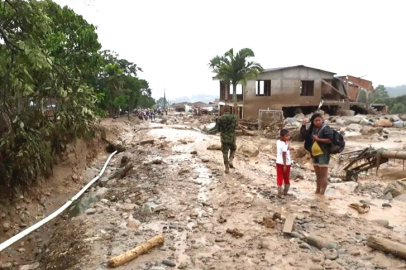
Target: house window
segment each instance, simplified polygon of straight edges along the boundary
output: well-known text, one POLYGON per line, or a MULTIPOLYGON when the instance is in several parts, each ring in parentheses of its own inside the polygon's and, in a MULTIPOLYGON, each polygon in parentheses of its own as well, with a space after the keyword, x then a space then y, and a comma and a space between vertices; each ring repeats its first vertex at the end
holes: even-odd
POLYGON ((301 96, 314 96, 314 81, 301 81, 301 96))
POLYGON ((265 80, 263 81, 256 81, 256 96, 271 96, 271 80, 265 80))

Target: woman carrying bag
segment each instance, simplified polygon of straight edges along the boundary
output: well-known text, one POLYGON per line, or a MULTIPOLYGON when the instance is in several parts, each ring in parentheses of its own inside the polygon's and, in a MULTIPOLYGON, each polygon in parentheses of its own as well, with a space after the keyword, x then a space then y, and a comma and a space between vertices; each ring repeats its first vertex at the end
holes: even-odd
POLYGON ((310 152, 312 157, 312 160, 315 172, 317 185, 315 194, 319 194, 324 195, 327 185, 328 169, 330 160, 330 156, 329 149, 331 145, 333 138, 333 132, 331 128, 324 123, 321 113, 316 113, 311 116, 310 122, 310 126, 308 130, 306 127, 307 119, 303 119, 302 126, 300 130, 302 137, 305 141, 304 145, 306 150, 310 152))

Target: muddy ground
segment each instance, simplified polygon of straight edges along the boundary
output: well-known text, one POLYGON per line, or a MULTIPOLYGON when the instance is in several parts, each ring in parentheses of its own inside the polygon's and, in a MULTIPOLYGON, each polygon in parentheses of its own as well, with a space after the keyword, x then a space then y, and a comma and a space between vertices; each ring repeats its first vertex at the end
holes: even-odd
MULTIPOLYGON (((157 235, 163 233, 165 237, 165 244, 116 269, 352 269, 406 269, 405 261, 396 258, 392 255, 373 250, 365 245, 367 236, 380 236, 406 244, 406 202, 380 199, 382 191, 387 183, 405 176, 400 163, 392 161, 384 166, 377 177, 373 172, 361 176, 359 182, 341 182, 336 178, 341 172, 337 159, 333 161, 332 177, 325 196, 314 195, 315 181, 309 158, 302 153, 300 143, 294 143, 297 166, 293 169, 291 195, 281 199, 276 198, 275 164, 275 141, 258 137, 238 137, 238 148, 235 165, 230 174, 224 174, 221 151, 206 149, 211 146, 220 144, 219 136, 205 134, 190 128, 191 124, 175 125, 162 125, 158 123, 133 123, 124 121, 104 123, 118 127, 117 141, 126 145, 126 151, 114 156, 99 184, 92 188, 76 206, 42 230, 42 234, 35 234, 23 240, 24 244, 30 243, 33 248, 21 251, 21 241, 1 254, 1 265, 14 269, 19 269, 19 265, 30 264, 33 269, 108 269, 107 262, 109 258, 123 253, 157 235), (107 179, 120 168, 124 155, 134 166, 123 179, 107 179), (306 240, 310 236, 321 236, 329 244, 323 249, 319 249, 308 244, 306 240), (362 200, 370 205, 370 213, 360 214, 347 206, 362 200), (283 234, 282 229, 286 218, 291 215, 295 216, 292 234, 283 234), (274 218, 274 227, 269 229, 263 221, 274 218), (237 230, 242 234, 227 233, 228 229, 237 230), (384 208, 381 204, 389 202, 392 207, 384 208), (17 254, 24 254, 23 259, 16 260, 17 254), (147 139, 154 142, 144 144, 147 139)), ((90 181, 103 165, 108 155, 104 152, 99 154, 92 164, 78 174, 79 179, 90 181)), ((348 152, 379 142, 369 138, 362 137, 348 143, 348 152)), ((393 143, 388 148, 399 149, 399 144, 393 143)), ((61 200, 54 204, 62 205, 65 201, 61 200)), ((45 198, 45 205, 51 199, 45 198)), ((32 206, 39 203, 25 203, 32 206)))

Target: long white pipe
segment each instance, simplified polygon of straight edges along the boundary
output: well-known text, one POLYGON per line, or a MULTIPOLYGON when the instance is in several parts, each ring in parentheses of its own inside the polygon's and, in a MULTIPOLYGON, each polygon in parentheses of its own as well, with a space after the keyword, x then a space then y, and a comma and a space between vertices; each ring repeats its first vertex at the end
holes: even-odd
POLYGON ((91 186, 102 176, 107 166, 111 159, 117 152, 118 151, 114 151, 108 158, 99 174, 91 181, 84 187, 73 197, 68 201, 61 207, 53 213, 44 219, 38 222, 32 226, 19 233, 11 238, 0 244, 0 252, 31 233, 39 228, 48 222, 56 217, 64 211, 75 201, 91 186))

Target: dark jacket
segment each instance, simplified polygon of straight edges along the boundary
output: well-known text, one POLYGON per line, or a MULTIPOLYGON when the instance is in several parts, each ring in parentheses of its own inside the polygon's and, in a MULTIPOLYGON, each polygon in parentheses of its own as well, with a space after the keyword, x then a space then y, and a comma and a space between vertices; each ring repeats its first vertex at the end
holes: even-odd
MULTIPOLYGON (((315 128, 311 128, 311 126, 308 130, 305 125, 302 125, 301 129, 300 130, 301 135, 304 141, 304 145, 305 149, 311 153, 311 149, 314 142, 313 137, 313 135, 318 135, 319 138, 333 140, 333 132, 331 128, 327 125, 323 124, 323 126, 319 129, 321 130, 316 131, 315 128)), ((321 143, 319 141, 319 145, 325 155, 329 153, 328 148, 330 146, 329 144, 321 143)))

